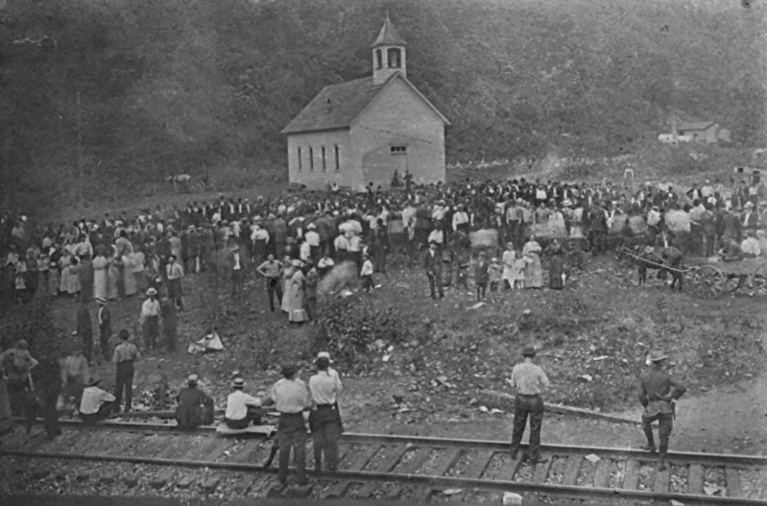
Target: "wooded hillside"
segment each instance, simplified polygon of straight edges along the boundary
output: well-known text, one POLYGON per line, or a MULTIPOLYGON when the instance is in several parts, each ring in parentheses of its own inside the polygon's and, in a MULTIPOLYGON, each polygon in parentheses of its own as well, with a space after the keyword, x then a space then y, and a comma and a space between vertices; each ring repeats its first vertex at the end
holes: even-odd
POLYGON ((667 117, 674 109, 730 128, 734 144, 752 145, 765 142, 765 58, 767 43, 764 2, 745 10, 737 0, 283 0, 264 1, 248 0, 0 0, 0 178, 4 201, 10 205, 55 199, 64 202, 77 198, 80 191, 93 200, 128 196, 172 174, 189 173, 199 178, 207 174, 219 187, 254 184, 265 177, 284 177, 284 139, 278 131, 325 85, 370 74, 370 48, 387 12, 408 44, 408 77, 453 122, 446 138, 449 162, 543 154, 551 148, 600 155, 631 151, 637 142, 668 129, 667 117), (88 184, 75 184, 82 173, 88 184))

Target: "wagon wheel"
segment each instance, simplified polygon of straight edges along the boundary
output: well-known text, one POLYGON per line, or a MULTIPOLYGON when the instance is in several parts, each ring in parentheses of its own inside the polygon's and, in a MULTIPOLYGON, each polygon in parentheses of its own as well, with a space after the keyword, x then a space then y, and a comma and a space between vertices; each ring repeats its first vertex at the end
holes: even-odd
POLYGON ((694 270, 692 278, 692 291, 701 297, 708 298, 717 298, 723 294, 727 283, 727 279, 720 269, 711 265, 704 265, 694 270))
POLYGON ((726 276, 724 288, 725 292, 730 293, 737 291, 742 285, 743 281, 746 276, 744 275, 729 275, 726 276))
POLYGON ((753 287, 753 294, 757 296, 767 296, 767 262, 763 262, 754 272, 753 287))

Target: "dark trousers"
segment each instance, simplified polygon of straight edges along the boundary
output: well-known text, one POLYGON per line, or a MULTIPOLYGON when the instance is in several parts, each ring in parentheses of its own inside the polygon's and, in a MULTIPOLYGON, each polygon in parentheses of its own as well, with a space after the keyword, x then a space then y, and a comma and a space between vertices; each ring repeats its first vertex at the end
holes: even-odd
POLYGON ((115 401, 107 402, 103 403, 101 407, 97 413, 91 414, 80 414, 80 417, 84 423, 90 424, 95 423, 99 421, 105 420, 113 411, 119 411, 119 401, 115 401))
POLYGON ((233 269, 231 272, 232 290, 232 294, 235 294, 242 290, 243 286, 243 274, 241 269, 235 270, 233 269))
POLYGON ((374 290, 375 286, 372 275, 366 275, 362 276, 362 287, 369 293, 373 288, 374 290))
POLYGON ((99 344, 101 351, 103 359, 108 362, 112 357, 110 351, 109 340, 111 335, 104 330, 100 328, 99 344))
POLYGON ((169 326, 164 326, 163 331, 164 340, 167 351, 172 352, 176 352, 176 345, 178 338, 178 334, 176 325, 167 325, 169 326))
POLYGON ((316 297, 306 297, 304 300, 304 309, 306 310, 309 320, 316 320, 318 315, 317 312, 317 301, 316 297))
POLYGON ((283 296, 283 291, 280 282, 279 278, 267 278, 267 293, 271 312, 275 312, 274 299, 275 295, 276 295, 279 307, 281 305, 283 296))
POLYGON ((481 283, 477 283, 476 285, 477 299, 480 300, 483 298, 485 298, 486 294, 487 282, 483 282, 481 283))
POLYGON ((606 234, 604 231, 598 230, 593 230, 589 232, 589 246, 592 253, 598 253, 605 249, 606 234))
POLYGON ((436 298, 436 291, 438 291, 440 298, 444 298, 444 292, 441 277, 441 273, 437 272, 438 273, 427 273, 429 282, 430 294, 431 298, 436 298))
POLYGON ((226 425, 230 428, 235 430, 244 429, 249 426, 251 422, 255 425, 261 425, 262 409, 253 407, 248 407, 246 417, 242 419, 238 420, 232 420, 225 418, 224 420, 226 425))
POLYGON ((34 395, 31 390, 27 380, 9 380, 7 382, 7 387, 10 403, 11 413, 15 416, 22 416, 26 419, 27 434, 31 431, 32 426, 37 416, 37 403, 34 395))
POLYGON ((93 354, 93 335, 92 331, 86 331, 81 334, 83 354, 89 364, 92 362, 93 354))
POLYGON ((544 404, 541 396, 530 396, 517 394, 515 401, 511 446, 512 452, 518 451, 527 423, 529 415, 530 423, 529 456, 532 460, 538 460, 540 452, 540 434, 544 412, 544 404))
POLYGON ((279 419, 278 426, 277 439, 279 446, 279 480, 283 485, 287 485, 287 475, 291 448, 293 448, 296 465, 298 482, 305 483, 306 479, 305 459, 306 429, 302 412, 295 414, 281 414, 279 419))
POLYGON ((55 390, 45 392, 43 399, 43 415, 46 434, 49 439, 53 439, 62 434, 62 431, 59 423, 57 406, 58 394, 55 390))
POLYGON ((134 366, 132 361, 125 361, 118 364, 116 369, 115 390, 115 410, 119 411, 121 405, 123 392, 125 392, 125 412, 130 411, 132 406, 132 384, 134 372, 134 366))
POLYGON ((159 331, 159 316, 147 316, 143 324, 144 343, 147 350, 151 351, 156 349, 159 331))
POLYGON ((664 454, 667 452, 669 441, 673 426, 673 416, 671 413, 667 414, 660 413, 653 416, 642 415, 642 428, 647 440, 648 444, 651 448, 655 448, 655 443, 651 423, 657 420, 659 423, 660 454, 664 454))
POLYGON ((341 433, 340 427, 338 422, 326 422, 322 424, 317 428, 312 430, 313 447, 315 466, 315 470, 319 472, 322 468, 322 457, 324 453, 326 469, 332 471, 337 471, 339 451, 338 443, 341 433))

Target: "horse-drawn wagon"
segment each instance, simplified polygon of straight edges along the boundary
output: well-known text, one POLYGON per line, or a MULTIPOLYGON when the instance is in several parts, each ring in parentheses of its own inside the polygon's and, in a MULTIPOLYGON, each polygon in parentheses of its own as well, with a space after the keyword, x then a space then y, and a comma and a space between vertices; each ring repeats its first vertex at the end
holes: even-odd
POLYGON ((622 245, 618 250, 621 254, 630 258, 639 266, 641 285, 643 269, 657 269, 661 273, 668 273, 675 279, 686 278, 689 291, 700 297, 713 299, 720 297, 726 293, 731 293, 743 288, 752 296, 767 296, 767 259, 761 257, 736 261, 726 262, 719 259, 699 258, 686 258, 683 263, 676 265, 670 265, 662 255, 654 252, 649 256, 622 245))

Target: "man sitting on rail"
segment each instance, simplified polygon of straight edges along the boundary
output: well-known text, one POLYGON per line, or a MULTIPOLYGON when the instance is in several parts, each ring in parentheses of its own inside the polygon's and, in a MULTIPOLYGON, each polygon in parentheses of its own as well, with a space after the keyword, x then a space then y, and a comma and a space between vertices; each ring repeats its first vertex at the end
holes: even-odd
POLYGON ((188 430, 193 429, 202 425, 208 425, 212 423, 214 418, 214 400, 198 387, 199 380, 197 375, 193 374, 188 377, 187 386, 180 391, 178 397, 178 404, 175 414, 175 418, 181 428, 188 430))
POLYGON ((256 425, 261 425, 261 400, 243 392, 245 384, 244 379, 238 377, 233 381, 232 386, 234 390, 227 398, 227 404, 224 421, 229 428, 237 430, 246 428, 251 421, 256 425))
POLYGON ((83 391, 79 409, 79 415, 84 423, 91 424, 104 420, 108 417, 117 406, 115 396, 108 392, 98 387, 101 379, 93 379, 83 391))

